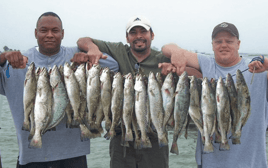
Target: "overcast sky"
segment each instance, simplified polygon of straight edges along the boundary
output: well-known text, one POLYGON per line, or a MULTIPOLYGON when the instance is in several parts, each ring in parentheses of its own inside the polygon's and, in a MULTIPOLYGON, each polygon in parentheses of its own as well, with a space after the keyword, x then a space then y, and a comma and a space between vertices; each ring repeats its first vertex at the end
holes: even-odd
POLYGON ((160 49, 164 44, 172 42, 176 43, 183 48, 190 50, 197 50, 201 52, 213 53, 211 45, 211 34, 214 27, 221 22, 229 22, 235 24, 239 31, 241 43, 239 52, 244 53, 259 53, 268 54, 268 0, 167 0, 158 1, 152 0, 105 0, 41 0, 26 0, 22 1, 14 0, 1 0, 0 11, 0 51, 3 51, 3 46, 6 45, 10 48, 15 49, 26 50, 37 45, 34 35, 34 31, 38 17, 43 13, 48 11, 52 11, 58 14, 62 19, 65 32, 65 36, 62 42, 63 46, 75 46, 78 38, 86 36, 107 41, 126 43, 125 32, 126 24, 129 18, 135 15, 142 15, 146 17, 150 20, 155 36, 152 45, 160 49))

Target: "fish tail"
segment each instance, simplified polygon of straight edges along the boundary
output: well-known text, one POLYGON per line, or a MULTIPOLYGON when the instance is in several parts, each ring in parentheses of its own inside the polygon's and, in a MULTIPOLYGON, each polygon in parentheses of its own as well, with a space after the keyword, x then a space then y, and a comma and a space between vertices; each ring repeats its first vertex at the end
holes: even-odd
POLYGON ((110 129, 112 124, 111 120, 106 120, 105 123, 105 128, 108 132, 110 129))
POLYGON ((121 139, 121 146, 128 147, 129 147, 129 142, 124 140, 126 139, 123 137, 121 139))
POLYGON ((170 152, 175 154, 179 155, 179 150, 178 149, 177 142, 173 142, 172 145, 170 152))
POLYGON ((142 149, 141 142, 141 140, 139 139, 135 139, 134 148, 135 149, 142 149))
POLYGON ((232 139, 232 144, 241 144, 240 139, 241 135, 241 131, 239 131, 241 130, 237 131, 229 138, 232 139))
POLYGON ((152 148, 152 145, 149 138, 147 137, 146 139, 142 139, 141 142, 141 147, 144 148, 152 148))
POLYGON ((230 147, 227 140, 225 143, 221 143, 220 146, 219 150, 222 151, 230 150, 230 147))
POLYGON ((108 140, 112 137, 110 137, 110 132, 107 132, 104 136, 105 139, 108 140))
POLYGON ((22 128, 22 130, 29 131, 30 131, 30 122, 28 121, 24 121, 22 128))
POLYGON ((130 128, 126 133, 125 137, 125 141, 133 141, 133 136, 132 131, 130 128))
POLYGON ((31 140, 30 145, 29 143, 29 148, 41 148, 42 146, 42 140, 40 136, 37 137, 35 134, 31 140))
POLYGON ((207 142, 209 143, 205 143, 204 146, 204 150, 203 151, 205 154, 214 152, 214 150, 213 146, 211 142, 207 142))
POLYGON ((165 135, 164 134, 162 138, 159 138, 159 146, 160 148, 164 146, 167 146, 168 145, 168 141, 165 135))
POLYGON ((90 122, 90 131, 94 132, 98 131, 98 127, 94 122, 90 122))

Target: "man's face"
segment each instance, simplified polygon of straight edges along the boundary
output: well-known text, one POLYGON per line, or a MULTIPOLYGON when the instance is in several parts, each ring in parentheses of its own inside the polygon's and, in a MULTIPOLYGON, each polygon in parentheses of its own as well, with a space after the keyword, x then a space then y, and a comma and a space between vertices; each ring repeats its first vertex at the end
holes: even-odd
POLYGON ((239 51, 240 44, 240 40, 236 39, 238 38, 234 36, 233 35, 226 31, 224 31, 217 33, 217 34, 213 40, 212 43, 213 49, 217 63, 224 65, 229 65, 233 63, 234 63, 234 61, 238 60, 239 56, 238 49, 239 51))
POLYGON ((62 29, 62 25, 60 21, 57 17, 51 16, 43 16, 38 22, 37 27, 35 30, 35 37, 36 37, 39 48, 39 52, 45 55, 50 56, 58 53, 60 49, 61 41, 63 39, 64 35, 64 30, 62 29))
POLYGON ((144 27, 140 26, 136 26, 131 29, 127 35, 127 41, 130 45, 131 49, 136 52, 143 52, 151 48, 151 42, 154 38, 154 33, 150 33, 152 32, 146 30, 144 27))

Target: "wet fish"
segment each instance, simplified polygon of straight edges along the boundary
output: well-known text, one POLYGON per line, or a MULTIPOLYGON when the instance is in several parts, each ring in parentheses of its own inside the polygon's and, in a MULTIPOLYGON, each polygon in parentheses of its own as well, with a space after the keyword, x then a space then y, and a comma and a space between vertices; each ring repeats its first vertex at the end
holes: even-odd
MULTIPOLYGON (((230 101, 231 113, 231 123, 232 129, 231 127, 232 135, 236 134, 235 133, 235 129, 239 121, 239 119, 241 115, 240 111, 238 110, 237 97, 237 92, 235 86, 235 84, 231 75, 231 74, 228 73, 226 76, 226 83, 225 83, 228 93, 230 101)), ((237 143, 234 140, 233 144, 237 143)))
POLYGON ((168 141, 166 137, 166 132, 165 132, 163 123, 164 121, 164 115, 163 102, 162 98, 161 89, 158 82, 157 81, 153 72, 151 72, 149 73, 148 86, 148 92, 150 107, 150 111, 152 122, 154 126, 156 129, 158 138, 159 146, 160 147, 166 146, 168 145, 168 141))
POLYGON ((35 104, 34 111, 35 128, 35 132, 33 137, 31 140, 29 147, 34 148, 41 148, 42 146, 42 140, 41 135, 43 135, 46 128, 51 120, 52 116, 51 117, 52 105, 52 90, 50 86, 49 80, 49 76, 47 71, 46 68, 42 68, 37 84, 37 88, 35 104))
POLYGON ((203 137, 203 121, 201 109, 200 102, 198 87, 198 82, 196 77, 194 76, 190 76, 190 101, 189 110, 189 114, 192 120, 195 124, 200 132, 202 137, 203 137))
POLYGON ((100 70, 101 68, 99 64, 94 64, 88 72, 87 85, 87 98, 88 116, 88 123, 90 126, 90 131, 98 131, 98 127, 95 123, 95 121, 94 117, 96 114, 96 110, 98 106, 100 99, 101 90, 100 85, 100 70))
POLYGON ((24 111, 24 120, 22 128, 22 130, 30 131, 30 122, 29 118, 31 113, 33 113, 35 101, 36 91, 37 86, 37 82, 35 76, 35 65, 33 61, 29 66, 25 76, 24 85, 23 99, 24 111))
POLYGON ((164 128, 165 128, 168 123, 168 122, 174 115, 173 116, 174 108, 174 95, 175 87, 173 79, 173 77, 172 73, 169 73, 166 77, 162 86, 161 89, 163 104, 164 111, 165 111, 163 124, 164 128))
POLYGON ((52 111, 52 119, 47 128, 45 129, 47 130, 57 126, 64 117, 65 115, 65 111, 67 106, 68 100, 67 102, 68 98, 67 91, 66 92, 65 86, 62 81, 60 73, 56 65, 54 65, 50 73, 50 85, 52 89, 53 98, 52 111))
POLYGON ((105 121, 105 128, 108 132, 109 131, 112 123, 111 118, 110 120, 111 114, 111 106, 112 88, 112 84, 110 75, 110 71, 108 67, 107 67, 105 68, 104 68, 100 77, 101 85, 101 100, 103 108, 103 110, 105 121))
POLYGON ((178 138, 181 136, 182 132, 185 128, 188 120, 188 113, 190 101, 190 96, 188 75, 186 71, 184 72, 183 72, 178 81, 175 93, 174 113, 175 124, 174 128, 174 132, 172 146, 170 152, 178 155, 179 153, 177 142, 178 138))
POLYGON ((223 77, 220 77, 217 82, 216 93, 217 115, 217 124, 218 128, 215 128, 219 130, 221 137, 220 150, 230 150, 230 147, 228 143, 227 136, 227 135, 231 128, 231 120, 230 107, 230 103, 227 88, 226 90, 225 84, 222 78, 223 77))
POLYGON ((238 69, 236 72, 236 84, 237 96, 238 100, 237 103, 238 109, 240 112, 240 116, 237 124, 235 128, 235 133, 231 136, 233 144, 241 144, 240 139, 242 131, 242 128, 246 123, 251 114, 251 106, 250 104, 251 100, 249 90, 246 83, 243 75, 241 71, 238 69))
POLYGON ((112 97, 111 104, 112 120, 112 124, 109 133, 108 133, 106 138, 108 139, 113 138, 116 134, 115 129, 119 124, 121 117, 122 119, 123 97, 123 78, 120 72, 117 72, 114 76, 114 77, 112 85, 112 97))
POLYGON ((136 81, 134 86, 135 94, 135 112, 137 120, 137 122, 141 132, 141 147, 144 148, 151 148, 152 146, 149 137, 147 136, 148 126, 147 110, 146 103, 143 103, 147 101, 146 88, 143 78, 141 74, 138 74, 136 77, 136 81))
POLYGON ((74 74, 74 72, 71 68, 70 64, 67 61, 64 65, 64 77, 65 85, 70 103, 74 112, 73 119, 76 122, 75 125, 79 125, 79 123, 82 123, 82 119, 80 117, 79 113, 80 101, 81 103, 80 96, 80 90, 79 85, 74 74))
MULTIPOLYGON (((65 112, 67 117, 66 122, 66 128, 72 128, 72 117, 73 113, 72 106, 71 106, 69 98, 68 98, 67 102, 67 106, 65 112)), ((61 78, 63 82, 63 83, 65 86, 66 88, 64 77, 64 68, 61 64, 59 67, 60 68, 58 68, 62 78, 61 78)))
POLYGON ((85 64, 80 64, 76 70, 74 74, 79 85, 80 91, 80 101, 81 103, 79 109, 79 114, 80 118, 84 121, 81 123, 85 123, 86 121, 86 117, 87 101, 86 97, 87 95, 87 84, 86 73, 85 64))
POLYGON ((211 142, 212 138, 213 133, 214 135, 216 120, 216 116, 215 118, 216 112, 216 104, 215 95, 212 90, 211 85, 210 85, 208 80, 206 76, 204 79, 203 77, 202 87, 201 106, 201 108, 203 116, 203 131, 204 131, 203 135, 205 139, 204 148, 203 152, 206 153, 210 153, 214 151, 214 150, 213 146, 211 142))
POLYGON ((125 138, 124 136, 125 141, 133 141, 133 135, 131 127, 132 121, 132 115, 134 108, 134 83, 133 78, 131 73, 130 73, 125 76, 124 91, 123 111, 123 118, 124 124, 126 128, 126 133, 125 138))
POLYGON ((160 88, 161 88, 163 84, 163 80, 162 76, 160 72, 157 72, 155 76, 160 88))

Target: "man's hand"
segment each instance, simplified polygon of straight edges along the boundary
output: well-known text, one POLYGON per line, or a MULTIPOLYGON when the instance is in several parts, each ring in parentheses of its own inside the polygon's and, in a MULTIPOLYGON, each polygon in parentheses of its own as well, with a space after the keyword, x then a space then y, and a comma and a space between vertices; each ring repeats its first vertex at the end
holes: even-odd
POLYGON ((160 63, 158 64, 158 68, 161 68, 162 69, 161 72, 163 75, 166 75, 171 72, 175 73, 176 71, 176 67, 174 66, 170 63, 167 63, 163 62, 165 63, 160 63))
POLYGON ((266 69, 264 65, 259 61, 254 61, 250 63, 249 62, 248 68, 249 66, 249 70, 252 74, 253 72, 258 73, 266 71, 266 69), (255 66, 255 70, 254 72, 254 68, 255 66))
MULTIPOLYGON (((185 70, 185 68, 187 64, 187 60, 185 56, 179 56, 174 53, 173 55, 172 53, 170 60, 171 60, 171 64, 173 64, 176 69, 176 72, 179 77, 185 70)), ((182 49, 180 53, 177 54, 182 54, 184 55, 183 51, 182 52, 182 49)))
POLYGON ((105 59, 108 57, 104 55, 103 56, 102 52, 94 51, 90 50, 86 53, 80 52, 75 54, 73 58, 70 61, 75 63, 79 65, 86 62, 90 62, 92 64, 98 64, 100 58, 101 59, 105 59))
POLYGON ((28 63, 28 59, 27 57, 22 55, 20 51, 11 51, 3 53, 1 55, 1 63, 3 63, 7 60, 11 66, 15 69, 17 68, 22 69, 24 69, 25 68, 27 63, 28 63))

